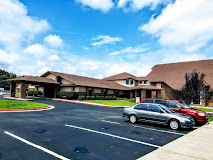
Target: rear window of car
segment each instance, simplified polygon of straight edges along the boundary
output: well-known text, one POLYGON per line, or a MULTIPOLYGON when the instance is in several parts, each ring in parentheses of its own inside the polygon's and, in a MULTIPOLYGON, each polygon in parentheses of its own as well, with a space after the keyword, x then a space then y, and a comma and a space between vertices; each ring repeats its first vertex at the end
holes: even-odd
POLYGON ((133 109, 142 110, 147 110, 147 104, 140 104, 134 107, 136 108, 133 109))
POLYGON ((155 103, 165 105, 167 105, 167 101, 161 100, 155 100, 155 103))
POLYGON ((150 104, 149 107, 149 111, 156 112, 160 112, 160 108, 155 105, 150 104))
POLYGON ((143 104, 144 103, 153 103, 155 101, 153 100, 144 100, 143 104))

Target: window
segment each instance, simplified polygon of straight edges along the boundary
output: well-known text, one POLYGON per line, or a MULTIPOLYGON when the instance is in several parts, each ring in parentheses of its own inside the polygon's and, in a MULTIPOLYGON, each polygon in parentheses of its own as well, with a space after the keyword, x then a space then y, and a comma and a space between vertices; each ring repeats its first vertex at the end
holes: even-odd
POLYGON ((168 103, 168 107, 171 108, 179 108, 180 107, 177 103, 169 101, 168 103))
POLYGON ((127 79, 126 82, 127 86, 129 83, 129 79, 127 79))
POLYGON ((160 108, 155 105, 151 104, 149 104, 149 111, 156 112, 160 112, 160 108))
POLYGON ((61 83, 61 77, 59 76, 57 76, 57 82, 61 83))
POLYGON ((161 104, 166 106, 167 105, 167 101, 159 100, 155 100, 155 103, 161 104))
POLYGON ((144 81, 144 84, 148 83, 146 82, 148 81, 144 81))
POLYGON ((139 81, 139 84, 142 84, 142 81, 139 81))
POLYGON ((147 105, 145 104, 141 104, 137 105, 134 109, 141 110, 146 110, 147 112, 147 105))
POLYGON ((133 80, 131 80, 131 85, 133 85, 133 80))
POLYGON ((146 100, 142 103, 153 103, 154 100, 146 100))

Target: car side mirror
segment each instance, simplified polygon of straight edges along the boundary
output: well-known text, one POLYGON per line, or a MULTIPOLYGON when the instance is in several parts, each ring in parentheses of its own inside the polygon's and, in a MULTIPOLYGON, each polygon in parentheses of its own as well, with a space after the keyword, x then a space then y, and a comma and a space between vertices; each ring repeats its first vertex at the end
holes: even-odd
POLYGON ((161 114, 164 113, 161 109, 160 112, 161 114))

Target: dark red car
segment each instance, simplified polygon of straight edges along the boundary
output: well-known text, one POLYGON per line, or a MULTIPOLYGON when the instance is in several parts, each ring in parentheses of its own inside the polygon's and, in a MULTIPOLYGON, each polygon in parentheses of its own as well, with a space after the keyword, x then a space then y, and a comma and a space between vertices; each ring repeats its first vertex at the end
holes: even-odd
POLYGON ((191 108, 191 107, 184 103, 182 103, 176 100, 159 99, 144 99, 140 102, 143 103, 155 103, 164 105, 172 109, 173 111, 190 116, 193 118, 196 123, 203 124, 207 123, 209 121, 209 117, 207 113, 206 112, 194 109, 191 108))

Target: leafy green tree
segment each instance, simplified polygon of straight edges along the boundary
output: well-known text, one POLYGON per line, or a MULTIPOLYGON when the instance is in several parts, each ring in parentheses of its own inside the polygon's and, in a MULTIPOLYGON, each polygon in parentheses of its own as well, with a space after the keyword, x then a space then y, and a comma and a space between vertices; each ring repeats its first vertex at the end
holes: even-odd
POLYGON ((2 70, 0 68, 0 88, 4 88, 5 90, 9 90, 10 88, 10 82, 5 81, 5 80, 15 78, 17 77, 16 74, 7 72, 8 71, 2 70))
POLYGON ((186 104, 195 103, 199 103, 201 99, 202 100, 205 101, 210 100, 212 95, 213 95, 213 91, 211 90, 209 86, 206 85, 204 80, 205 76, 205 74, 204 73, 200 73, 195 70, 191 73, 186 73, 184 77, 185 79, 185 83, 182 88, 181 90, 172 90, 172 94, 175 99, 184 101, 186 104))

